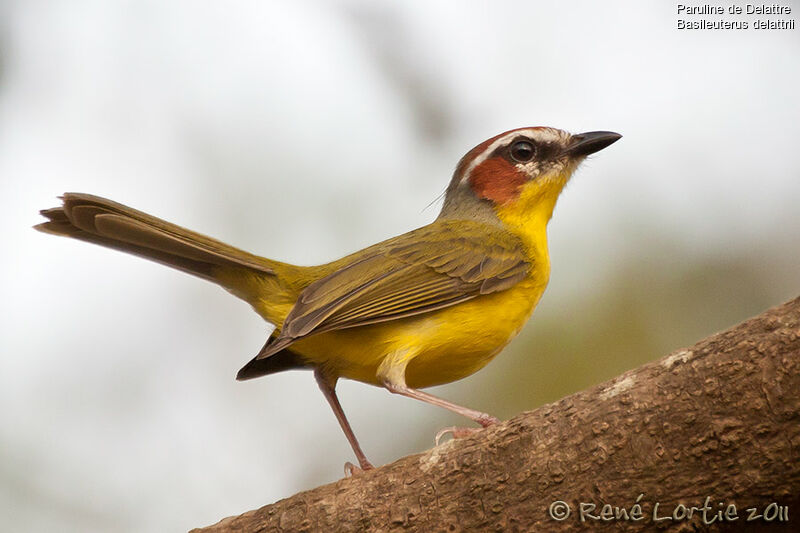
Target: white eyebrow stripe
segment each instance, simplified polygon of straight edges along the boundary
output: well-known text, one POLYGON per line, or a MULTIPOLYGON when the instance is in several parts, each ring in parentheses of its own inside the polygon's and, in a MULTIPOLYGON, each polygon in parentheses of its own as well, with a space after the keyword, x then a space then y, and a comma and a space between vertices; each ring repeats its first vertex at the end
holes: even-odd
POLYGON ((525 136, 546 142, 551 141, 556 141, 560 139, 558 132, 548 128, 531 128, 525 129, 514 130, 503 136, 497 139, 492 143, 478 156, 469 164, 461 179, 461 183, 467 180, 475 168, 486 160, 497 148, 510 140, 519 136, 525 136))

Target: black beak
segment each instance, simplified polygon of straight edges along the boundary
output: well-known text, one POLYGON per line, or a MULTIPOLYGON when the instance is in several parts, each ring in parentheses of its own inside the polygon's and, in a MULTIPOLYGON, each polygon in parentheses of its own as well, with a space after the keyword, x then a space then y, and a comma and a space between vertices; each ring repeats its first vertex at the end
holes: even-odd
POLYGON ((573 135, 568 146, 562 154, 571 157, 583 157, 600 151, 618 140, 623 136, 617 133, 606 131, 595 131, 573 135))

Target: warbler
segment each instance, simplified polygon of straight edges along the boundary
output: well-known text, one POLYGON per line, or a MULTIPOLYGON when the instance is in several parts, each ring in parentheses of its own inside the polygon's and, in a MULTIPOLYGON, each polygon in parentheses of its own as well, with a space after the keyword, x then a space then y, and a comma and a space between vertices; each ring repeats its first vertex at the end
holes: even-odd
POLYGON ((62 206, 40 211, 49 220, 34 227, 38 230, 90 242, 153 260, 217 284, 244 301, 275 328, 260 352, 237 373, 240 381, 292 369, 310 369, 343 430, 363 471, 372 468, 350 427, 334 390, 339 377, 384 387, 391 392, 449 409, 486 427, 499 421, 489 414, 455 404, 419 389, 462 379, 482 368, 514 338, 531 315, 546 287, 550 273, 546 228, 563 187, 586 156, 607 147, 622 136, 604 130, 573 135, 555 128, 535 127, 509 130, 478 144, 460 160, 447 188, 441 212, 432 223, 320 266, 299 266, 261 257, 112 201, 88 194, 64 193, 62 206))

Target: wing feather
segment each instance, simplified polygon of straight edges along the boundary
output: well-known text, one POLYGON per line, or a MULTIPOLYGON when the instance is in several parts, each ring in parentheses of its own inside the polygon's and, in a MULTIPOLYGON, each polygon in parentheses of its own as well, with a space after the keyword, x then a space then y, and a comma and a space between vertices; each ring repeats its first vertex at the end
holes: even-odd
POLYGON ((330 274, 310 284, 300 295, 297 302, 285 320, 280 334, 264 347, 258 358, 265 358, 303 337, 317 333, 377 323, 430 312, 487 294, 510 289, 526 276, 531 267, 524 246, 519 239, 497 227, 471 221, 437 221, 430 225, 371 247, 351 262, 346 262, 330 274))

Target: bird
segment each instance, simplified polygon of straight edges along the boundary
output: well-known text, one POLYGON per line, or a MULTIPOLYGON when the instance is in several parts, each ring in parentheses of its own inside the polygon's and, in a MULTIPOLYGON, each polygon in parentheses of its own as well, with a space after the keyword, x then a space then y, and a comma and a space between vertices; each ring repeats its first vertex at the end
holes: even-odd
MULTIPOLYGON (((582 160, 622 138, 620 134, 604 130, 577 134, 550 127, 527 127, 506 131, 475 146, 460 159, 445 192, 441 211, 432 223, 373 245, 329 263, 316 266, 300 266, 258 256, 113 201, 85 193, 64 193, 61 206, 39 211, 48 220, 33 227, 39 231, 89 242, 146 258, 215 283, 246 302, 274 328, 261 350, 237 372, 237 380, 247 380, 291 369, 310 369, 335 415, 359 464, 345 463, 347 474, 374 468, 363 451, 335 393, 338 379, 351 379, 450 410, 486 428, 500 421, 492 415, 456 404, 420 389, 460 380, 483 368, 518 334, 540 300, 551 274, 546 229, 562 190, 582 160)), ((481 428, 448 428, 456 438, 481 428)))

